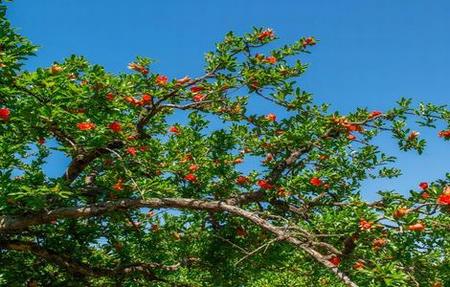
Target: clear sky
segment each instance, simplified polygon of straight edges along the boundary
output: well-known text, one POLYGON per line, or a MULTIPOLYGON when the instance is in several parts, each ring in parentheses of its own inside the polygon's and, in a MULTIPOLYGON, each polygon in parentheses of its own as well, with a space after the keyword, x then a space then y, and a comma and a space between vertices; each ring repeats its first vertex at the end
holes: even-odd
MULTIPOLYGON (((303 60, 310 63, 310 69, 299 81, 301 87, 313 93, 317 101, 331 103, 333 108, 346 113, 360 106, 381 110, 394 106, 394 102, 402 96, 442 104, 450 104, 450 1, 444 0, 422 1, 416 0, 327 0, 314 1, 292 0, 271 1, 263 0, 197 0, 193 1, 171 0, 160 1, 130 0, 47 0, 23 1, 17 0, 10 5, 8 17, 19 31, 41 47, 38 56, 29 61, 27 68, 33 69, 39 66, 47 66, 72 54, 85 55, 91 62, 103 65, 112 72, 126 71, 127 64, 137 55, 147 56, 157 61, 153 69, 170 77, 195 76, 201 74, 204 52, 214 49, 214 43, 220 41, 225 33, 231 30, 240 33, 250 31, 253 26, 272 27, 280 38, 279 44, 296 41, 299 37, 313 35, 321 41, 313 50, 313 54, 303 56, 303 60)), ((395 143, 388 137, 382 137, 380 141, 387 151, 399 156, 399 167, 403 168, 405 174, 397 180, 368 182, 364 186, 366 195, 371 199, 376 189, 397 189, 405 191, 416 187, 419 181, 438 179, 449 171, 450 146, 437 138, 437 131, 427 132, 421 131, 424 137, 433 140, 424 155, 418 158, 414 152, 398 153, 395 143)), ((59 164, 48 168, 49 174, 60 174, 66 160, 58 156, 59 164)))

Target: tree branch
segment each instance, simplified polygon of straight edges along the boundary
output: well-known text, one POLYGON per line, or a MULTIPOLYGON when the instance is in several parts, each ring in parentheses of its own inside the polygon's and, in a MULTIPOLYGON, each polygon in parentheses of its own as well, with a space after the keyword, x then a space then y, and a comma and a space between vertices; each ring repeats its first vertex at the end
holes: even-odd
POLYGON ((228 212, 239 217, 245 218, 261 228, 268 231, 303 250, 317 261, 329 269, 337 276, 348 286, 353 287, 358 287, 348 276, 343 273, 320 253, 311 247, 311 243, 300 240, 287 233, 285 229, 273 225, 266 220, 259 217, 254 213, 240 208, 229 203, 242 203, 252 198, 252 196, 245 196, 247 197, 234 198, 227 201, 208 201, 196 199, 178 198, 170 198, 139 200, 132 200, 130 199, 90 205, 83 207, 72 207, 57 209, 31 218, 27 217, 22 217, 16 218, 8 216, 0 217, 0 231, 15 231, 24 229, 30 226, 47 223, 56 218, 81 218, 86 217, 99 216, 112 211, 133 209, 145 207, 152 208, 171 208, 197 210, 202 210, 216 212, 221 211, 228 212))

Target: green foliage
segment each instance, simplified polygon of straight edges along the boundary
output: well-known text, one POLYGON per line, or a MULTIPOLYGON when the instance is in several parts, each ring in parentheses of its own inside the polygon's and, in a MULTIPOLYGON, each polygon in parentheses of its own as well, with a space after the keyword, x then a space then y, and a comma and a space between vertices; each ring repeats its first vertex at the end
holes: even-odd
POLYGON ((1 286, 167 286, 355 286, 442 286, 450 285, 449 254, 450 175, 411 191, 409 196, 400 195, 397 190, 380 191, 377 202, 365 202, 361 188, 363 180, 398 177, 402 172, 394 166, 396 159, 373 142, 380 133, 390 133, 403 151, 423 152, 427 142, 410 125, 426 128, 447 125, 433 140, 450 140, 450 113, 446 107, 420 102, 416 108, 412 99, 402 99, 390 110, 380 112, 359 108, 351 114, 329 113, 327 104, 315 105, 312 95, 297 86, 296 81, 308 68, 299 57, 307 54, 317 40, 306 36, 292 44, 269 50, 266 45, 277 39, 272 30, 256 28, 242 37, 231 32, 205 58, 204 74, 193 78, 173 79, 149 72, 150 59, 138 57, 129 65, 130 72, 115 75, 79 56, 74 56, 35 71, 22 71, 23 61, 34 53, 36 47, 14 31, 5 17, 5 7, 0 5, 0 276, 1 286), (44 167, 55 152, 61 152, 72 161, 60 177, 50 178, 44 167), (284 113, 260 115, 249 106, 256 97, 284 113))

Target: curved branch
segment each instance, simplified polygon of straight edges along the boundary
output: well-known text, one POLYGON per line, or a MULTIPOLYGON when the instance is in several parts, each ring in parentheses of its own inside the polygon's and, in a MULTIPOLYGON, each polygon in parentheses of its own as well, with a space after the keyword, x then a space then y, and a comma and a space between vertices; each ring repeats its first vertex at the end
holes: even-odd
POLYGON ((82 153, 78 155, 72 160, 63 177, 70 183, 74 181, 83 171, 90 163, 99 157, 110 152, 110 150, 122 148, 125 144, 121 141, 116 140, 110 143, 105 147, 101 147, 87 153, 82 153))
POLYGON ((300 240, 287 233, 285 229, 273 225, 266 220, 261 218, 254 213, 230 204, 249 202, 256 195, 250 194, 247 196, 242 196, 238 198, 234 198, 224 201, 209 201, 197 199, 179 198, 170 198, 139 200, 127 200, 113 201, 100 204, 94 204, 83 207, 71 207, 58 209, 41 214, 32 218, 21 217, 17 218, 5 217, 0 218, 0 231, 11 231, 24 229, 30 226, 47 223, 57 218, 77 218, 97 216, 113 211, 133 209, 145 207, 152 208, 171 208, 212 211, 213 212, 224 211, 240 217, 245 218, 261 228, 272 233, 278 237, 300 248, 330 270, 348 286, 353 287, 358 287, 351 279, 330 262, 328 261, 326 257, 311 247, 311 242, 300 240))

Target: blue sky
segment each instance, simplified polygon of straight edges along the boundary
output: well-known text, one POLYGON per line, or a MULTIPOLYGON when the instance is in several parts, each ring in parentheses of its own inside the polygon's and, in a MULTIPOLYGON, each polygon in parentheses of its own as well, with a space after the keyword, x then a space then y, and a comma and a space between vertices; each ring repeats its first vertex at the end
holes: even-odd
MULTIPOLYGON (((272 27, 280 38, 279 44, 295 41, 302 36, 314 35, 321 41, 313 50, 313 54, 303 56, 303 60, 310 63, 310 70, 298 81, 301 87, 313 93, 317 101, 331 103, 333 108, 347 113, 360 106, 383 110, 393 106, 394 102, 402 96, 442 104, 450 103, 450 83, 448 79, 450 66, 450 1, 382 0, 301 1, 297 0, 281 1, 227 0, 214 1, 198 0, 194 1, 96 0, 40 0, 36 1, 16 1, 10 5, 8 17, 19 31, 41 47, 38 56, 29 60, 27 68, 33 69, 39 66, 47 66, 72 54, 85 55, 91 62, 103 65, 112 72, 126 71, 127 64, 137 55, 147 56, 156 60, 153 70, 166 74, 171 77, 194 76, 201 74, 204 52, 214 49, 214 43, 220 41, 225 33, 231 30, 240 33, 250 31, 253 26, 272 27)), ((396 188, 405 191, 416 187, 419 181, 441 178, 449 167, 450 150, 447 144, 436 138, 437 131, 421 131, 423 136, 432 140, 425 154, 418 158, 415 153, 398 153, 395 142, 384 136, 380 141, 387 151, 399 156, 399 167, 403 168, 404 175, 397 180, 367 182, 364 187, 367 195, 372 198, 375 190, 396 188)), ((65 164, 64 158, 58 157, 59 167, 65 164)), ((50 168, 48 173, 61 172, 56 168, 50 168)), ((266 112, 268 107, 261 107, 261 112, 266 112)))

